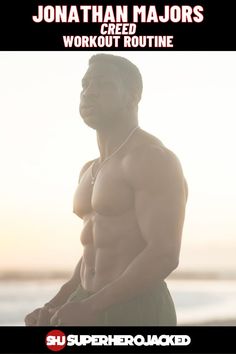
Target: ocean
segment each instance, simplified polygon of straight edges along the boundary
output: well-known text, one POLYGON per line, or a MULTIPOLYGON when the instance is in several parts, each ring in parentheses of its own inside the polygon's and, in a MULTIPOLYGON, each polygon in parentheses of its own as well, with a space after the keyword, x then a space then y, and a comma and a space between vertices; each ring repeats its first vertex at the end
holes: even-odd
MULTIPOLYGON (((220 321, 229 322, 233 322, 236 318, 236 280, 204 280, 172 279, 167 281, 168 286, 175 303, 178 321, 178 325, 182 326, 201 325, 217 325, 220 321)), ((51 299, 55 294, 63 283, 63 280, 53 279, 47 280, 0 280, 0 326, 23 326, 25 315, 51 299)))

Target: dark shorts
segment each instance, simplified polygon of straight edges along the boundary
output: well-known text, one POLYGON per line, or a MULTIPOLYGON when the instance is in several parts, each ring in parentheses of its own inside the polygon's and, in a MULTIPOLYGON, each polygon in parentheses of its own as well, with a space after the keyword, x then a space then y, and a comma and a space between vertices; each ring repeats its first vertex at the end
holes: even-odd
MULTIPOLYGON (((111 306, 107 310, 100 314, 97 325, 100 326, 177 326, 175 307, 166 284, 163 280, 150 290, 140 295, 134 297, 128 301, 111 306)), ((78 287, 71 295, 68 299, 68 302, 74 302, 82 300, 90 296, 91 293, 83 289, 80 284, 78 287)))

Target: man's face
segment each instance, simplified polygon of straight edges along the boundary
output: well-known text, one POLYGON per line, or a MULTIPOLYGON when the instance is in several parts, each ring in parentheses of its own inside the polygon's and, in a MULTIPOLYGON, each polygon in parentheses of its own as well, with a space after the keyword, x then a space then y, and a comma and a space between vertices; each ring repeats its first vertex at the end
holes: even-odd
POLYGON ((82 81, 82 89, 80 97, 80 114, 86 124, 95 129, 100 127, 109 125, 121 116, 126 106, 127 97, 127 93, 117 68, 113 64, 101 63, 92 63, 89 67, 82 81))

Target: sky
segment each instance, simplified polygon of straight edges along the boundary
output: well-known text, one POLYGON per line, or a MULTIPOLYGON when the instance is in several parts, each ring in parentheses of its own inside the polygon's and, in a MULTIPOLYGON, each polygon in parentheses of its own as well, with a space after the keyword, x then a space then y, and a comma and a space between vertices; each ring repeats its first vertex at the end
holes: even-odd
MULTIPOLYGON (((82 225, 81 221, 72 211, 73 195, 77 184, 79 172, 85 162, 98 156, 95 132, 85 125, 79 115, 79 96, 81 88, 81 80, 87 68, 88 60, 94 52, 65 52, 0 52, 0 159, 1 163, 0 184, 0 270, 28 271, 35 270, 73 270, 82 252, 79 238, 82 225)), ((179 270, 236 271, 236 220, 235 216, 236 204, 236 172, 235 155, 236 149, 235 128, 236 110, 235 106, 236 86, 236 52, 155 52, 115 52, 134 62, 139 68, 143 76, 144 88, 143 96, 139 108, 139 120, 141 128, 156 136, 179 157, 189 188, 189 196, 184 227, 179 270)))

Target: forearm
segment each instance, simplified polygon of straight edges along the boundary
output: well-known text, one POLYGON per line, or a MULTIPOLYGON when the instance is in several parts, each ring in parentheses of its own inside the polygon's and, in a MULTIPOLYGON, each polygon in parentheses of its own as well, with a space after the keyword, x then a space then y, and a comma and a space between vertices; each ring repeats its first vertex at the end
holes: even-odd
POLYGON ((105 310, 114 304, 129 300, 134 296, 143 292, 168 276, 173 269, 175 269, 177 265, 176 257, 158 255, 148 248, 139 254, 122 274, 116 279, 107 285, 95 294, 91 296, 85 301, 92 307, 95 312, 99 312, 105 310))
POLYGON ((50 308, 55 308, 64 304, 67 300, 70 295, 75 289, 76 287, 69 281, 63 285, 58 292, 50 301, 45 304, 45 307, 50 308))
POLYGON ((80 278, 80 270, 82 259, 83 258, 81 258, 76 267, 72 276, 70 280, 68 281, 61 287, 59 291, 45 306, 49 308, 55 308, 64 304, 73 291, 77 288, 80 283, 81 279, 80 278))

